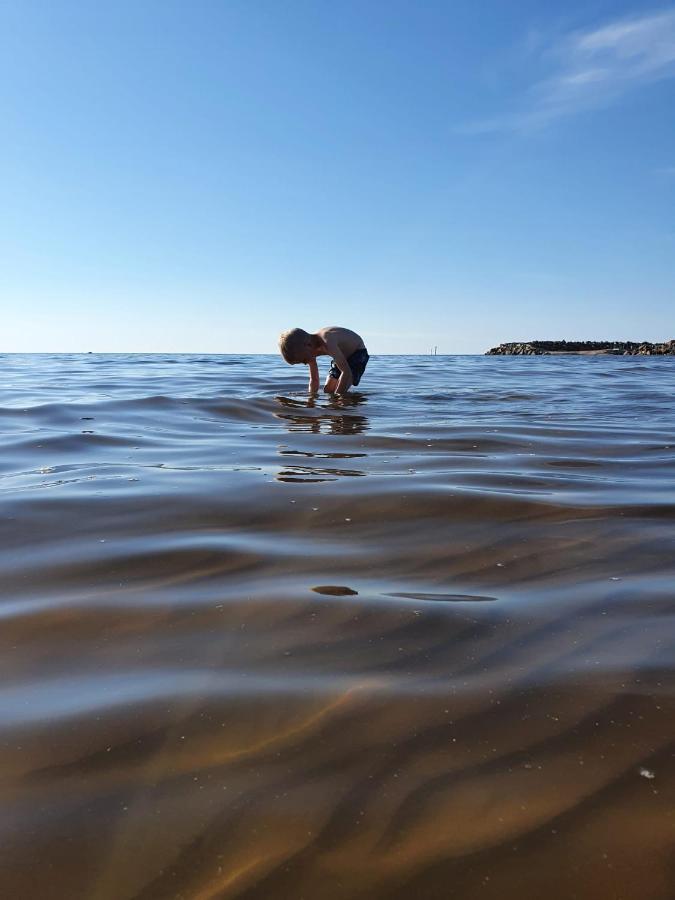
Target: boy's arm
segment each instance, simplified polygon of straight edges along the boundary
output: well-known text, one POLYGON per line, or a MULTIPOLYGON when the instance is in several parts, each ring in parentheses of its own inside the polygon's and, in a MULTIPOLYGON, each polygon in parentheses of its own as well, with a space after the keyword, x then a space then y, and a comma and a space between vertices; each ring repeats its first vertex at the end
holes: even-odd
POLYGON ((319 389, 319 375, 318 366, 315 358, 309 361, 308 364, 310 372, 309 377, 308 391, 311 393, 317 393, 319 389))
POLYGON ((331 352, 336 365, 340 370, 341 374, 335 390, 336 393, 345 393, 351 386, 353 382, 350 365, 337 344, 331 348, 331 352))

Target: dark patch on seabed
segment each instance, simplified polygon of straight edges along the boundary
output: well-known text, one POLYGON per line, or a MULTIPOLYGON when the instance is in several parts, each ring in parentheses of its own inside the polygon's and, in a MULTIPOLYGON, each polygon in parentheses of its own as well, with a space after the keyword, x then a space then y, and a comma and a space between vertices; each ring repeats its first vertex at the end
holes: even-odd
POLYGON ((327 595, 336 596, 357 595, 358 592, 346 586, 328 585, 319 585, 311 588, 311 590, 317 593, 327 595))
POLYGON ((487 596, 466 594, 444 593, 416 592, 391 592, 388 596, 407 599, 420 600, 454 602, 471 602, 494 601, 498 598, 487 596))
POLYGON ((668 358, 446 357, 372 358, 358 392, 342 398, 307 398, 303 377, 276 357, 4 356, 0 401, 0 769, 3 781, 1 896, 19 900, 278 900, 409 900, 552 898, 556 900, 673 900, 674 793, 675 362, 668 358))

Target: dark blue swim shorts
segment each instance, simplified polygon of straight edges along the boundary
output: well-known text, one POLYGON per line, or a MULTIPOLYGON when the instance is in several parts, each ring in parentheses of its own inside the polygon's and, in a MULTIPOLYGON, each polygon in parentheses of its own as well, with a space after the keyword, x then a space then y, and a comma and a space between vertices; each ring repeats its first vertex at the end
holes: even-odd
MULTIPOLYGON (((369 359, 369 355, 366 349, 362 348, 357 350, 346 359, 348 363, 352 374, 352 380, 354 386, 358 385, 364 372, 369 359)), ((336 365, 333 359, 329 374, 331 377, 339 379, 341 375, 341 371, 336 365)))

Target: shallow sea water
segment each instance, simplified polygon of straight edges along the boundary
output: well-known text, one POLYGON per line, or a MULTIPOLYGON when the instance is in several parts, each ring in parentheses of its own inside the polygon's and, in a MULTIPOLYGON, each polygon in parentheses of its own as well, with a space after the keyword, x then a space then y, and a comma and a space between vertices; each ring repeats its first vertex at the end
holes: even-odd
POLYGON ((20 900, 270 900, 537 899, 670 900, 675 894, 675 359, 622 357, 373 357, 360 387, 346 398, 306 397, 306 370, 272 356, 4 355, 0 359, 0 774, 2 781, 0 896, 20 900))

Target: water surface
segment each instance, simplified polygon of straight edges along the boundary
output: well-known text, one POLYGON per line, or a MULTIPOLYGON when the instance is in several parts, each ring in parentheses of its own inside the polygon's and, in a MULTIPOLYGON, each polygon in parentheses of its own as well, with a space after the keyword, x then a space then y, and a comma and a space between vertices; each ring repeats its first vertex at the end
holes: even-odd
POLYGON ((0 895, 15 900, 186 900, 519 898, 667 900, 675 895, 674 838, 675 359, 627 357, 373 357, 359 389, 343 398, 306 397, 306 371, 271 356, 90 355, 0 356, 0 755, 2 784, 0 895))

